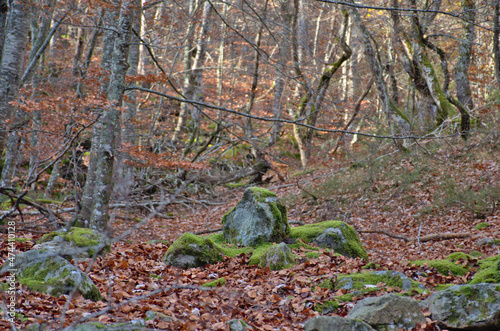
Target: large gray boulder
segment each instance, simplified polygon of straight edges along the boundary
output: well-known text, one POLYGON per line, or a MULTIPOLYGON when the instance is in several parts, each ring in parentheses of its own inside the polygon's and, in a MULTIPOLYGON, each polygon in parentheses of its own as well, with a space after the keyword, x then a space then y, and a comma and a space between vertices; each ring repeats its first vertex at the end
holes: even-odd
POLYGON ((356 306, 351 310, 347 316, 348 318, 361 320, 369 324, 374 328, 381 331, 388 331, 404 329, 411 329, 417 326, 417 324, 425 321, 425 317, 421 311, 418 302, 410 298, 401 296, 394 294, 388 294, 380 297, 369 297, 357 302, 356 306))
POLYGON ((78 268, 65 259, 48 250, 32 250, 16 255, 14 261, 8 261, 0 271, 0 275, 12 269, 16 269, 16 275, 20 284, 27 286, 29 290, 46 293, 55 296, 59 296, 63 294, 69 294, 76 285, 78 290, 85 298, 96 301, 101 299, 101 294, 90 278, 78 268))
POLYGON ((274 193, 265 189, 256 187, 250 187, 245 190, 242 198, 234 208, 226 214, 222 218, 224 240, 229 243, 234 243, 241 244, 245 246, 256 246, 265 242, 282 242, 288 235, 290 231, 290 227, 288 221, 286 208, 274 193))
POLYGON ((334 250, 334 252, 352 258, 360 257, 368 261, 368 256, 362 245, 356 232, 350 229, 347 224, 342 223, 337 227, 328 228, 312 242, 321 247, 330 248, 334 250))
POLYGON ((347 318, 336 316, 321 316, 308 320, 304 325, 304 330, 307 331, 376 331, 370 325, 362 321, 355 320, 347 318))
POLYGON ((436 292, 420 304, 424 308, 428 308, 431 314, 431 319, 437 321, 439 326, 443 328, 457 330, 500 330, 500 284, 480 283, 482 284, 473 284, 455 285, 450 287, 445 290, 436 292))
POLYGON ((163 258, 166 264, 186 269, 196 267, 202 267, 208 264, 212 264, 223 260, 223 258, 220 250, 210 239, 195 235, 191 233, 184 233, 170 246, 163 258))

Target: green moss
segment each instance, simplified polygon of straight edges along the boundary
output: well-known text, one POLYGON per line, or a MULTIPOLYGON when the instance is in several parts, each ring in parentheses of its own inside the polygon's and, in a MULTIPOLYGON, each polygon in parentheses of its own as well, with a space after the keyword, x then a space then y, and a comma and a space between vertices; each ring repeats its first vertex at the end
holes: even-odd
POLYGON ((380 265, 373 262, 369 262, 371 263, 368 263, 361 268, 363 269, 376 269, 380 268, 380 265))
POLYGON ((454 284, 440 284, 442 283, 435 285, 435 290, 438 291, 445 290, 451 286, 456 285, 454 284))
POLYGON ((46 242, 51 241, 57 236, 58 236, 58 233, 55 231, 43 235, 36 243, 38 244, 46 242))
POLYGON ((476 251, 472 251, 470 254, 470 256, 475 257, 473 258, 478 258, 482 256, 483 254, 480 252, 476 251))
POLYGON ((321 314, 327 314, 338 309, 340 304, 339 303, 337 300, 327 300, 329 301, 324 301, 315 305, 314 310, 320 313, 321 314))
POLYGON ((29 238, 14 238, 14 240, 20 243, 25 243, 23 242, 31 241, 31 239, 29 238))
POLYGON ((213 281, 205 283, 203 286, 208 287, 220 287, 225 285, 226 283, 224 276, 213 281))
POLYGON ((481 230, 482 229, 490 226, 490 224, 486 222, 482 222, 478 224, 474 227, 474 229, 479 230, 481 230))
POLYGON ((347 244, 343 244, 341 249, 336 250, 336 253, 351 257, 360 257, 368 261, 368 255, 361 243, 359 237, 353 227, 341 221, 330 220, 328 221, 296 227, 290 229, 290 238, 301 239, 307 242, 311 242, 324 232, 327 228, 336 228, 340 229, 342 233, 347 240, 347 244))
POLYGON ((310 259, 314 259, 319 258, 320 254, 316 252, 308 252, 304 255, 310 259))
POLYGON ((96 245, 99 243, 97 235, 90 229, 86 228, 82 228, 74 227, 64 236, 65 240, 70 242, 74 242, 76 246, 81 247, 91 246, 96 245))
POLYGON ((487 283, 500 283, 500 255, 496 255, 477 262, 481 265, 480 266, 479 271, 475 274, 470 284, 487 283))
POLYGON ((376 290, 380 290, 380 288, 370 287, 364 285, 376 285, 381 283, 385 284, 382 289, 389 287, 393 288, 397 287, 402 290, 404 289, 404 282, 410 282, 407 292, 409 294, 423 293, 424 289, 421 284, 408 278, 403 281, 402 275, 393 271, 387 271, 383 272, 365 272, 349 274, 339 274, 336 282, 334 285, 335 290, 345 288, 346 284, 352 284, 352 290, 357 290, 366 293, 376 290))
POLYGON ((417 260, 415 261, 410 261, 410 264, 420 266, 428 265, 428 266, 436 269, 439 273, 443 275, 447 275, 451 272, 454 276, 463 276, 468 272, 468 268, 458 264, 456 264, 452 261, 448 260, 417 260))
POLYGON ((164 260, 168 263, 173 261, 179 255, 184 255, 193 256, 195 259, 195 264, 199 265, 203 265, 217 262, 218 261, 222 261, 221 253, 217 246, 208 238, 195 235, 191 233, 184 233, 171 245, 164 256, 164 260))
POLYGON ((224 214, 221 220, 222 225, 224 225, 225 224, 228 217, 234 210, 237 207, 232 207, 234 208, 231 208, 228 212, 224 214))
POLYGON ((455 253, 451 253, 447 258, 447 260, 454 262, 458 261, 459 260, 468 260, 466 261, 473 259, 473 257, 469 255, 462 252, 453 252, 455 253))
POLYGON ((265 243, 256 247, 252 254, 252 255, 249 260, 249 265, 258 265, 260 262, 262 258, 266 253, 269 248, 273 246, 273 244, 271 243, 265 243))

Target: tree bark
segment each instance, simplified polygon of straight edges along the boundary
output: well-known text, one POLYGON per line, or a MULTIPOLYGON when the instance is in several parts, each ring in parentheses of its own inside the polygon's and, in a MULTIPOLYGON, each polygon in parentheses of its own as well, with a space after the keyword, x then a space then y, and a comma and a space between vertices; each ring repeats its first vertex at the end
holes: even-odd
MULTIPOLYGON (((18 140, 14 126, 20 124, 15 122, 12 124, 15 107, 9 103, 17 100, 22 74, 22 68, 24 61, 24 55, 28 39, 29 23, 29 9, 24 1, 18 0, 13 0, 10 4, 10 8, 5 29, 5 37, 0 70, 0 151, 3 151, 7 146, 7 137, 9 136, 9 143, 16 144, 18 140)), ((17 146, 9 146, 5 158, 5 162, 2 171, 1 186, 10 186, 17 155, 17 146)))
POLYGON ((129 66, 128 59, 130 40, 132 8, 132 0, 126 0, 121 2, 120 14, 116 26, 117 30, 114 45, 112 60, 112 66, 108 94, 108 99, 110 103, 110 107, 103 115, 103 125, 99 143, 98 160, 96 171, 95 187, 93 196, 94 206, 91 216, 89 227, 106 232, 108 228, 109 214, 109 204, 113 187, 113 168, 116 155, 115 143, 119 112, 118 108, 121 107, 124 91, 126 86, 125 77, 129 66))
POLYGON ((499 37, 500 39, 500 0, 495 0, 494 9, 494 15, 493 22, 494 26, 493 41, 493 45, 495 76, 497 83, 497 89, 500 90, 500 45, 499 47, 500 42, 499 37))

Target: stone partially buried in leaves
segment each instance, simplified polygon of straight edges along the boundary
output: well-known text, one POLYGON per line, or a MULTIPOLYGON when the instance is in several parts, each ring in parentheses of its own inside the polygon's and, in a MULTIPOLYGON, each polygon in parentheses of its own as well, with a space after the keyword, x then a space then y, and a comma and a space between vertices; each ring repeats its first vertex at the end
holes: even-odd
POLYGON ((220 251, 214 243, 210 239, 195 235, 191 233, 184 233, 170 246, 165 255, 163 260, 169 265, 184 268, 184 269, 196 267, 202 267, 208 264, 212 264, 222 260, 222 256, 220 251))
POLYGON ((377 330, 392 331, 403 329, 411 329, 417 326, 417 324, 424 322, 425 318, 420 309, 418 302, 413 299, 390 293, 379 297, 369 297, 358 301, 356 305, 349 313, 347 317, 352 319, 361 320, 369 324, 377 330))
POLYGON ((305 331, 376 331, 370 325, 362 321, 356 320, 351 319, 338 316, 321 316, 309 320, 305 323, 304 328, 305 331))
POLYGON ((235 207, 222 218, 224 240, 229 243, 237 243, 246 246, 256 246, 265 242, 281 242, 288 236, 290 229, 287 218, 287 212, 285 207, 274 193, 266 189, 254 187, 250 187, 245 190, 242 198, 235 207))

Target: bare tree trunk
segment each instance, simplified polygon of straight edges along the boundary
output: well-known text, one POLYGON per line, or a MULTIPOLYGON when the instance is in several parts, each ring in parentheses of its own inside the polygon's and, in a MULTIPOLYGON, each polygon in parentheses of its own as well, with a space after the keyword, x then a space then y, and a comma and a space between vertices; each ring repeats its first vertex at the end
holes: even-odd
MULTIPOLYGON (((254 59, 253 71, 252 76, 253 78, 249 97, 246 108, 246 113, 250 114, 254 104, 255 100, 259 77, 260 54, 261 50, 260 48, 263 30, 265 22, 268 0, 266 0, 264 6, 262 13, 262 17, 263 21, 261 21, 255 40, 254 59)), ((251 118, 247 116, 245 126, 245 136, 249 139, 253 139, 253 131, 251 118)))
POLYGON ((12 120, 15 112, 14 107, 9 103, 17 100, 18 93, 21 81, 22 71, 29 27, 29 9, 24 1, 19 0, 15 0, 10 2, 10 9, 5 30, 5 38, 0 71, 0 150, 2 151, 7 147, 7 143, 12 144, 16 144, 8 147, 6 152, 4 165, 2 171, 1 186, 10 186, 11 181, 16 162, 18 137, 14 127, 19 124, 14 119, 14 125, 9 128, 6 125, 7 121, 12 120))
POLYGON ((95 187, 93 197, 94 205, 91 216, 89 227, 97 229, 106 232, 108 228, 109 214, 109 203, 111 196, 113 185, 113 168, 116 152, 115 147, 116 131, 119 118, 119 112, 118 108, 121 107, 124 91, 126 85, 125 78, 128 67, 128 58, 130 39, 132 8, 132 0, 126 0, 121 2, 120 14, 116 25, 117 29, 112 58, 112 66, 108 94, 108 100, 111 102, 110 109, 103 114, 103 124, 99 144, 98 161, 96 169, 96 174, 95 187))
MULTIPOLYGON (((191 79, 192 73, 192 61, 194 53, 193 47, 194 31, 195 23, 188 25, 186 36, 186 45, 184 48, 183 60, 184 70, 184 75, 183 94, 185 98, 192 98, 188 94, 190 90, 191 79)), ((189 111, 189 103, 181 103, 180 108, 179 116, 175 130, 171 141, 175 144, 179 141, 184 129, 189 111)), ((189 16, 193 18, 198 6, 198 0, 190 0, 189 12, 189 16)))
POLYGON ((494 16, 493 21, 494 25, 493 44, 494 62, 495 66, 495 75, 497 83, 497 87, 500 91, 500 45, 499 47, 500 42, 499 37, 500 39, 500 0, 495 0, 494 11, 494 16))
MULTIPOLYGON (((274 90, 274 94, 272 106, 273 114, 274 118, 278 120, 281 119, 282 113, 282 96, 286 82, 287 62, 288 61, 291 37, 289 26, 291 26, 291 19, 289 2, 280 2, 280 14, 282 28, 281 31, 281 39, 278 44, 278 62, 276 66, 276 76, 274 90)), ((277 141, 283 125, 281 122, 273 122, 272 131, 268 142, 269 146, 274 145, 277 141)))
POLYGON ((6 28, 5 30, 7 18, 8 8, 7 0, 0 0, 0 28, 1 26, 0 33, 0 65, 2 62, 2 54, 5 38, 6 28))

